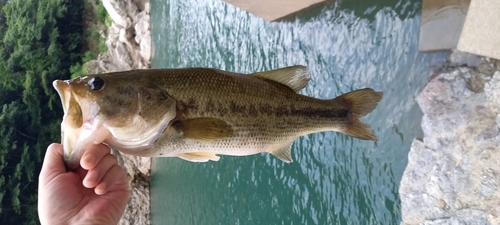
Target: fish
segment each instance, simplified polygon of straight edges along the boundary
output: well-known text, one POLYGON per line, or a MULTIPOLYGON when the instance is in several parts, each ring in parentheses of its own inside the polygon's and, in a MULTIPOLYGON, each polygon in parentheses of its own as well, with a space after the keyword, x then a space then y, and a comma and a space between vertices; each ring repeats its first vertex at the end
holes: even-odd
POLYGON ((297 93, 307 85, 311 77, 306 66, 297 65, 271 70, 246 74, 206 68, 145 69, 89 75, 75 78, 71 80, 54 80, 53 85, 60 97, 64 113, 61 125, 61 135, 66 166, 71 169, 78 167, 80 159, 85 151, 90 145, 102 143, 123 153, 144 157, 177 157, 194 162, 219 161, 220 155, 243 156, 267 152, 287 163, 292 162, 291 149, 293 142, 300 137, 308 134, 327 131, 339 132, 359 139, 376 141, 377 139, 369 124, 363 123, 360 119, 374 110, 383 97, 383 93, 369 88, 365 88, 346 93, 332 99, 318 99, 297 93))

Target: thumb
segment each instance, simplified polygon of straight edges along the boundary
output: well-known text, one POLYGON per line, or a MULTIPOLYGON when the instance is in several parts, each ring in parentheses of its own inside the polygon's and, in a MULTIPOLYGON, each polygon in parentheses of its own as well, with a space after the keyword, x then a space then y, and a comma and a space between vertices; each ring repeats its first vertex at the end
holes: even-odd
POLYGON ((41 171, 39 176, 39 180, 40 184, 45 184, 60 174, 67 172, 64 162, 63 153, 64 155, 63 145, 56 143, 52 143, 47 149, 41 171))

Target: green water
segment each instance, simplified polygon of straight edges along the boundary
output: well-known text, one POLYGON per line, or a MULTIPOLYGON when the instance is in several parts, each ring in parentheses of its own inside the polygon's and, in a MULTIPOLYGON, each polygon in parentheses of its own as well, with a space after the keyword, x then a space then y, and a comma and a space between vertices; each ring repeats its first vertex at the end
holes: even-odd
POLYGON ((185 0, 181 1, 151 1, 152 30, 154 46, 153 67, 210 67, 246 73, 300 64, 310 67, 312 79, 309 84, 301 93, 319 98, 331 98, 354 89, 370 87, 384 92, 384 98, 374 112, 363 119, 371 125, 379 138, 378 142, 363 141, 332 132, 319 133, 300 138, 294 143, 292 153, 294 163, 287 164, 267 154, 242 157, 222 156, 219 162, 193 163, 176 158, 154 159, 151 184, 152 224, 400 224, 401 212, 398 188, 407 160, 407 155, 413 138, 422 136, 420 124, 422 114, 414 99, 425 84, 433 66, 446 58, 444 54, 420 54, 417 50, 421 3, 417 1, 337 1, 319 5, 278 22, 267 22, 219 0, 185 0))

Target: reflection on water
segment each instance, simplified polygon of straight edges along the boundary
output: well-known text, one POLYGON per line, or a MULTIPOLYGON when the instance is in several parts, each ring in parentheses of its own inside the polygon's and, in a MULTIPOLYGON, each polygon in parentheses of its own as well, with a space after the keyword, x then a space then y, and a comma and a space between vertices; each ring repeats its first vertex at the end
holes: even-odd
POLYGON ((152 67, 210 67, 246 73, 300 64, 310 67, 312 78, 309 85, 300 93, 319 98, 331 98, 355 89, 369 87, 384 92, 384 98, 374 112, 365 117, 364 121, 370 124, 379 138, 378 142, 363 141, 332 132, 313 134, 299 139, 294 143, 292 153, 295 162, 287 164, 267 154, 242 157, 222 156, 219 162, 193 163, 174 158, 154 159, 151 191, 153 224, 398 224, 401 218, 398 186, 407 161, 407 156, 412 138, 422 136, 420 126, 421 112, 413 99, 426 83, 432 64, 444 59, 445 55, 425 55, 417 53, 420 3, 416 1, 366 1, 362 4, 358 1, 329 2, 275 23, 266 22, 219 0, 190 0, 186 1, 152 1, 151 11, 155 54, 152 67))

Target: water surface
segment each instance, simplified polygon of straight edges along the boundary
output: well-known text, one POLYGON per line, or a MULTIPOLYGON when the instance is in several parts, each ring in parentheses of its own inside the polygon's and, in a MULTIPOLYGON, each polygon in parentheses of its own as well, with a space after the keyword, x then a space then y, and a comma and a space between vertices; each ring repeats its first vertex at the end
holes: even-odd
POLYGON ((425 84, 433 65, 444 59, 444 54, 421 54, 417 52, 421 3, 417 1, 346 1, 328 2, 288 17, 278 22, 267 22, 219 0, 187 0, 183 1, 151 1, 153 43, 155 47, 152 66, 156 68, 173 67, 212 67, 236 72, 247 73, 300 64, 308 66, 313 80, 300 94, 328 99, 359 88, 369 87, 384 92, 384 97, 376 110, 365 118, 379 137, 379 142, 363 141, 332 132, 317 133, 300 138, 294 143, 292 151, 293 163, 287 164, 267 154, 242 157, 222 156, 219 162, 194 163, 175 158, 154 159, 151 184, 152 224, 399 224, 401 217, 398 188, 407 160, 407 155, 413 138, 422 136, 420 124, 422 114, 414 99, 425 84))

